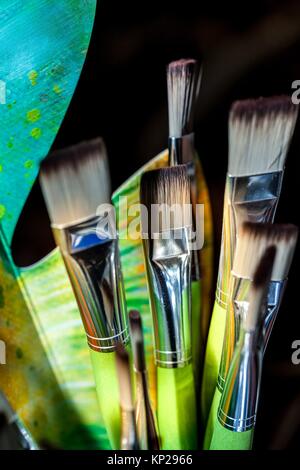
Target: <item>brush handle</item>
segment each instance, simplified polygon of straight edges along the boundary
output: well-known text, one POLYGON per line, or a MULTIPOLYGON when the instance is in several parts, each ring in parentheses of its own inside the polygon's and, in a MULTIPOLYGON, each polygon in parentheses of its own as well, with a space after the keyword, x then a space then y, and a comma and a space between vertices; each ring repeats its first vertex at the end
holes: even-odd
POLYGON ((213 399, 211 406, 207 423, 206 428, 203 446, 204 450, 206 450, 210 449, 211 442, 217 420, 218 410, 221 398, 221 394, 220 390, 216 387, 213 399))
POLYGON ((217 418, 215 425, 210 446, 210 450, 251 450, 252 446, 254 433, 254 428, 248 431, 242 432, 234 432, 227 429, 223 427, 217 418))
POLYGON ((206 424, 210 410, 216 387, 222 353, 223 342, 225 330, 226 318, 226 309, 222 308, 216 300, 215 302, 210 327, 205 356, 204 370, 203 374, 201 396, 201 411, 203 424, 206 424))
POLYGON ((106 428, 110 443, 112 449, 116 450, 120 449, 121 421, 119 393, 119 386, 116 368, 116 352, 104 353, 96 352, 90 349, 90 351, 93 368, 96 385, 96 389, 99 405, 105 428, 106 428))
POLYGON ((196 390, 200 389, 200 372, 203 352, 202 349, 203 343, 202 339, 201 322, 201 281, 200 280, 196 281, 193 281, 191 287, 192 285, 192 354, 194 370, 195 382, 196 390))
POLYGON ((197 431, 196 408, 196 401, 193 369, 192 364, 185 367, 172 369, 157 367, 158 391, 158 424, 161 440, 161 450, 192 450, 197 448, 197 431))

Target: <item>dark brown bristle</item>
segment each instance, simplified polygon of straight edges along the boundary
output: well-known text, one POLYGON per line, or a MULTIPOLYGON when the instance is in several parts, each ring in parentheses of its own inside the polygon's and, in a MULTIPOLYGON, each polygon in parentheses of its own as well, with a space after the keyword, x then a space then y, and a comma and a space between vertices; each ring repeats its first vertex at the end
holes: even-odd
POLYGON ((288 242, 290 240, 295 238, 298 233, 298 229, 295 225, 291 224, 275 224, 261 223, 245 222, 241 228, 243 232, 259 236, 264 236, 268 238, 272 235, 272 240, 277 241, 283 240, 288 242))
POLYGON ((254 113, 257 118, 257 124, 259 127, 259 119, 263 118, 267 115, 274 113, 276 114, 280 112, 287 115, 294 113, 297 108, 297 106, 293 104, 290 96, 281 95, 279 96, 265 97, 261 97, 257 99, 249 99, 237 101, 233 103, 230 114, 232 119, 239 119, 252 120, 254 113))
POLYGON ((142 175, 140 189, 140 201, 147 209, 147 215, 142 214, 141 221, 143 233, 152 233, 175 228, 191 225, 190 188, 190 179, 188 175, 188 165, 177 165, 177 166, 160 169, 147 172, 142 175), (174 208, 170 222, 170 226, 162 228, 160 220, 154 220, 152 210, 154 205, 160 206, 163 215, 162 220, 168 220, 168 215, 170 215, 170 208, 174 208))
POLYGON ((276 246, 269 246, 266 250, 263 256, 258 265, 253 278, 253 286, 257 288, 261 287, 266 283, 270 281, 273 267, 276 254, 276 246))

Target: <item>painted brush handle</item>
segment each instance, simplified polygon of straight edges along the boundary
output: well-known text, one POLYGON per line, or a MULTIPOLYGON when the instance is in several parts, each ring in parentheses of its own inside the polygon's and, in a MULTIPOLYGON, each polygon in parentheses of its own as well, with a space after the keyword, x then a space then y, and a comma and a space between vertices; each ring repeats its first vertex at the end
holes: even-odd
POLYGON ((244 432, 234 432, 224 428, 220 423, 218 419, 215 425, 213 434, 210 446, 210 450, 251 450, 252 446, 254 433, 254 429, 249 430, 244 432))
POLYGON ((119 393, 119 387, 116 369, 116 352, 104 353, 96 352, 90 349, 91 358, 96 385, 96 390, 100 409, 104 425, 106 429, 112 449, 116 450, 120 449, 121 422, 119 393))
POLYGON ((157 367, 158 393, 158 424, 161 441, 161 450, 192 450, 197 448, 197 432, 196 409, 196 401, 192 363, 186 367, 171 369, 157 367))
POLYGON ((197 281, 193 281, 192 284, 192 354, 194 371, 196 390, 200 389, 200 373, 202 354, 203 354, 202 347, 203 343, 202 339, 201 322, 201 284, 202 286, 201 280, 197 281))
POLYGON ((219 404, 220 404, 221 394, 220 390, 216 387, 213 399, 211 406, 207 423, 206 428, 203 446, 204 450, 209 450, 216 425, 218 418, 217 419, 219 404))
POLYGON ((226 319, 226 309, 222 308, 216 300, 215 302, 209 332, 208 340, 206 348, 204 369, 202 381, 201 400, 201 407, 202 421, 205 425, 207 421, 211 405, 216 387, 220 363, 221 359, 226 319))

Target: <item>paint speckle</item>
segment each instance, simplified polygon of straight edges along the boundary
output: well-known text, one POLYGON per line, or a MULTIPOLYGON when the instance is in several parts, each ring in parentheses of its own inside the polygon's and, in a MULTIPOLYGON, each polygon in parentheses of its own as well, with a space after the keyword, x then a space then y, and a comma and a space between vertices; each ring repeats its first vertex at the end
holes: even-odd
POLYGON ((33 137, 35 139, 39 139, 41 136, 42 132, 40 128, 33 128, 30 133, 31 137, 33 137))
POLYGON ((38 72, 34 70, 33 70, 28 73, 28 77, 30 81, 32 86, 35 86, 37 84, 38 72))
POLYGON ((38 427, 38 423, 39 424, 37 420, 34 420, 33 423, 34 427, 38 427))
POLYGON ((3 166, 4 165, 0 164, 0 172, 4 171, 3 170, 3 166))
POLYGON ((18 359, 22 359, 24 354, 23 353, 22 349, 18 347, 16 350, 16 356, 18 359))
POLYGON ((6 210, 5 206, 1 204, 0 205, 0 220, 5 216, 6 210))
POLYGON ((14 142, 10 141, 7 143, 7 147, 9 148, 13 148, 13 143, 14 142))
POLYGON ((24 167, 27 169, 31 169, 33 166, 33 162, 32 160, 28 160, 24 163, 24 167))
POLYGON ((55 85, 53 86, 53 90, 56 94, 60 94, 62 93, 62 89, 58 86, 60 85, 55 85))
POLYGON ((41 116, 41 113, 39 109, 33 109, 27 112, 27 120, 30 122, 35 122, 39 120, 41 116))

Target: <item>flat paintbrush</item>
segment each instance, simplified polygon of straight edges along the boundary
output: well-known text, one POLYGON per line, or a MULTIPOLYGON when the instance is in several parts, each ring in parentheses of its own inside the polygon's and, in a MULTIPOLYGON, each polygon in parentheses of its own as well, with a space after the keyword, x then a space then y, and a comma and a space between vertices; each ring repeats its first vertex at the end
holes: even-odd
MULTIPOLYGON (((266 310, 268 290, 276 254, 276 246, 270 246, 264 249, 263 255, 257 253, 258 264, 254 274, 250 289, 247 308, 244 310, 240 320, 242 325, 237 345, 234 352, 226 380, 218 412, 218 417, 211 442, 210 449, 227 450, 250 450, 252 446, 258 403, 262 371, 263 353, 260 339, 263 333, 264 318, 266 310)), ((259 245, 263 249, 263 243, 259 245)))
POLYGON ((141 191, 140 200, 147 210, 147 215, 141 217, 143 243, 154 328, 155 344, 155 360, 157 367, 158 397, 158 423, 162 449, 195 449, 197 441, 195 386, 192 364, 191 347, 191 255, 189 243, 192 226, 192 210, 190 202, 190 181, 185 164, 144 173, 141 180, 141 191))
POLYGON ((139 312, 133 309, 129 314, 129 319, 133 357, 136 381, 136 415, 137 431, 141 449, 144 450, 159 450, 160 446, 156 426, 155 418, 151 404, 148 386, 148 381, 145 356, 142 324, 142 320, 139 312))
POLYGON ((206 422, 216 385, 222 349, 232 264, 238 230, 244 221, 259 222, 272 222, 274 217, 280 195, 286 157, 298 114, 298 107, 292 104, 290 97, 286 96, 275 97, 238 101, 232 105, 229 120, 229 160, 225 191, 223 221, 223 229, 216 297, 210 328, 208 342, 206 350, 204 372, 202 382, 202 390, 201 403, 203 420, 206 422))
POLYGON ((124 291, 119 259, 118 242, 113 220, 110 216, 110 180, 105 146, 101 138, 53 153, 42 163, 40 181, 48 209, 56 242, 62 253, 79 308, 86 333, 95 375, 96 385, 102 416, 113 448, 120 448, 120 415, 117 378, 115 368, 115 350, 117 342, 128 343, 129 335, 126 315, 124 291))
POLYGON ((230 300, 227 308, 225 334, 223 344, 222 355, 216 388, 210 412, 205 438, 204 448, 209 447, 215 424, 217 410, 224 387, 236 342, 239 337, 241 318, 248 306, 248 293, 257 259, 268 246, 276 246, 276 257, 269 286, 267 304, 263 327, 263 334, 260 338, 262 351, 264 352, 279 308, 285 286, 297 239, 298 229, 292 225, 258 224, 247 222, 240 229, 235 253, 229 294, 230 300))

